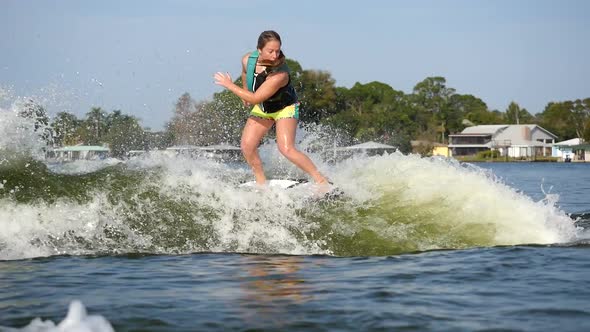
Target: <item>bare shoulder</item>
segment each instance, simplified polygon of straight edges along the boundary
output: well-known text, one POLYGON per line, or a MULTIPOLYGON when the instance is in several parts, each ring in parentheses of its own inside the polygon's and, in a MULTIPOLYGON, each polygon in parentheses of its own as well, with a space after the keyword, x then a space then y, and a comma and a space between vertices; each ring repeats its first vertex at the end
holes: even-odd
POLYGON ((251 53, 252 52, 249 52, 245 54, 242 58, 242 64, 244 68, 247 66, 248 60, 251 53))

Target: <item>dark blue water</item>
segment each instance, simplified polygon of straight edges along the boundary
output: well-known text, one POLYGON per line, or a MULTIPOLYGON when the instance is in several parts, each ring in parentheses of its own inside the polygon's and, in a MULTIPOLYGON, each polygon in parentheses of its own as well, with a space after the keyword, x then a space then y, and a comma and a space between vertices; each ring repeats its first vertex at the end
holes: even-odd
MULTIPOLYGON (((427 331, 582 331, 590 329, 590 242, 582 236, 574 242, 544 245, 478 246, 462 249, 425 251, 383 256, 338 257, 332 256, 223 253, 208 253, 151 255, 131 254, 122 255, 58 256, 0 261, 0 326, 18 328, 29 325, 36 318, 57 323, 63 321, 71 301, 80 300, 86 307, 89 314, 102 316, 118 331, 427 331)), ((590 210, 590 165, 545 163, 477 164, 489 170, 536 201, 544 199, 547 193, 559 195, 558 206, 568 213, 590 210)), ((32 328, 33 331, 54 331, 49 328, 32 328)))
POLYGON ((527 246, 430 252, 389 257, 340 258, 311 256, 278 256, 226 254, 199 254, 183 256, 57 257, 17 262, 2 262, 2 290, 0 300, 3 325, 26 326, 35 315, 60 322, 70 300, 79 299, 88 306, 90 313, 99 313, 108 319, 116 330, 180 331, 309 330, 343 331, 374 330, 449 331, 508 330, 535 331, 580 331, 590 328, 590 294, 588 245, 571 247, 533 247, 527 246))
POLYGON ((536 201, 542 199, 548 194, 556 194, 560 197, 557 205, 565 211, 569 213, 590 210, 590 163, 530 163, 477 163, 476 166, 491 170, 495 174, 503 179, 505 183, 513 187, 521 190, 536 201))

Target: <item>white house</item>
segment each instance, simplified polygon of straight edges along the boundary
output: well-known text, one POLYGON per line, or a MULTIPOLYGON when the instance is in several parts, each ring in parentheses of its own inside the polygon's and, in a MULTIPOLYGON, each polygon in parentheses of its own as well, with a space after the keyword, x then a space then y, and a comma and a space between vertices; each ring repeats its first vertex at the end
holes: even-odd
POLYGON ((522 157, 526 158, 536 156, 552 156, 552 146, 555 142, 557 136, 537 125, 532 124, 530 125, 482 125, 467 127, 459 134, 449 135, 450 144, 449 147, 452 156, 474 155, 481 151, 492 150, 498 150, 502 156, 507 156, 517 158, 522 157))
POLYGON ((204 157, 223 160, 238 160, 242 158, 241 149, 238 147, 227 144, 219 144, 217 145, 204 146, 186 145, 181 145, 169 147, 164 151, 164 154, 170 156, 182 155, 194 157, 204 157))
POLYGON ((573 159, 574 153, 572 146, 575 146, 581 144, 581 139, 579 138, 576 138, 572 139, 556 143, 554 145, 552 149, 552 156, 564 159, 573 159))
POLYGON ((93 146, 77 145, 75 146, 67 146, 50 150, 46 154, 46 158, 51 161, 64 162, 79 160, 100 160, 108 158, 110 155, 110 150, 108 147, 100 146, 93 146))
POLYGON ((398 149, 394 146, 371 141, 366 142, 354 145, 348 146, 329 148, 322 150, 322 155, 324 159, 331 162, 343 160, 347 158, 351 157, 355 155, 366 155, 371 156, 378 155, 382 155, 385 153, 393 153, 398 149))
POLYGON ((554 144, 552 151, 552 156, 560 158, 565 161, 590 161, 590 144, 584 142, 584 140, 579 138, 572 139, 560 142, 554 144))

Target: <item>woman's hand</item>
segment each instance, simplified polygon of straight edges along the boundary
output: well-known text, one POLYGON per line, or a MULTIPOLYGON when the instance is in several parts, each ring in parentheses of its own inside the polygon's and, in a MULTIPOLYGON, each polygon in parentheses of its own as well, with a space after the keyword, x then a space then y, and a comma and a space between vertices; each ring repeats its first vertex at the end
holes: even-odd
POLYGON ((217 72, 214 76, 215 80, 215 84, 220 85, 226 88, 227 88, 234 83, 229 73, 227 73, 217 72))
POLYGON ((217 72, 214 76, 215 84, 223 86, 244 101, 252 105, 260 103, 265 101, 272 97, 280 88, 288 84, 289 80, 289 74, 286 72, 280 72, 269 74, 267 78, 254 93, 233 83, 231 76, 227 73, 217 72))

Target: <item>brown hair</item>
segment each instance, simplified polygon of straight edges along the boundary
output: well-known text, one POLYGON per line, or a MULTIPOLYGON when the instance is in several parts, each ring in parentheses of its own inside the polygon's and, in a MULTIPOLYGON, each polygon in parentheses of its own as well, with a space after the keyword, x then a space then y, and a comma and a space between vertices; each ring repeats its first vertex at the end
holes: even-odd
POLYGON ((270 30, 261 33, 258 39, 257 48, 260 49, 264 48, 267 42, 271 41, 272 40, 276 40, 280 43, 282 44, 280 36, 277 32, 270 30))
MULTIPOLYGON (((268 30, 261 33, 258 39, 257 49, 263 49, 267 42, 275 40, 282 44, 280 36, 278 33, 272 30, 268 30)), ((277 67, 285 63, 285 56, 282 50, 281 50, 278 58, 273 62, 262 61, 258 61, 259 64, 270 67, 277 67)))

